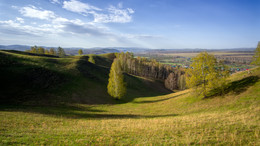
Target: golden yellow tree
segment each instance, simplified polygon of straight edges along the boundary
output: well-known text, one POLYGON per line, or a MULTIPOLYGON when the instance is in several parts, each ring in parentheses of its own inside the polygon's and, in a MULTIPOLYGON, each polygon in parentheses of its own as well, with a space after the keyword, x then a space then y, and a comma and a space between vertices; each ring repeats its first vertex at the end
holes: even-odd
POLYGON ((90 53, 88 60, 90 62, 94 64, 95 64, 95 61, 93 56, 95 55, 91 54, 90 53))
POLYGON ((260 65, 260 43, 259 41, 257 47, 255 51, 255 56, 254 54, 253 59, 252 64, 256 65, 260 65))
POLYGON ((45 49, 43 47, 39 47, 38 50, 38 54, 44 54, 45 53, 45 49))
POLYGON ((48 49, 45 49, 45 50, 44 54, 49 55, 50 53, 48 49))
POLYGON ((54 48, 50 48, 49 54, 52 55, 56 55, 56 52, 54 48))
POLYGON ((116 99, 119 99, 123 97, 126 93, 126 85, 124 81, 124 78, 120 63, 120 60, 117 58, 115 58, 113 62, 110 70, 109 79, 107 87, 109 95, 110 95, 116 99))
POLYGON ((79 49, 78 52, 79 55, 82 55, 83 54, 83 50, 81 49, 79 49))
POLYGON ((38 47, 36 46, 32 46, 30 52, 31 53, 37 53, 38 47))
POLYGON ((195 89, 196 93, 203 94, 204 97, 206 97, 209 90, 216 88, 219 88, 220 90, 224 90, 222 89, 224 83, 225 85, 226 79, 229 75, 229 72, 226 66, 224 66, 221 62, 217 62, 216 58, 212 55, 211 55, 206 52, 202 52, 199 54, 194 58, 193 57, 193 62, 190 66, 191 68, 187 70, 187 77, 186 82, 188 87, 193 88, 195 89))

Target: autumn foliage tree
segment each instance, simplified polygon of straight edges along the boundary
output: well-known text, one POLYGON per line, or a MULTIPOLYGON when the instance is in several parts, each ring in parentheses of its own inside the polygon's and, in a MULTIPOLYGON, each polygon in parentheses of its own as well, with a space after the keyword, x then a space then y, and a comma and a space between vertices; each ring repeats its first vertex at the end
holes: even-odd
POLYGON ((256 65, 260 65, 260 43, 259 41, 257 47, 255 51, 255 56, 254 54, 253 59, 252 64, 256 65))
POLYGON ((64 57, 66 54, 63 48, 59 47, 58 47, 57 51, 57 55, 60 57, 64 57))
POLYGON ((173 70, 173 72, 171 72, 165 80, 165 82, 164 80, 165 86, 166 88, 171 90, 175 90, 177 89, 182 90, 186 89, 185 74, 186 73, 182 70, 173 70))
POLYGON ((124 81, 123 72, 121 68, 120 60, 117 58, 115 58, 112 64, 109 75, 109 79, 107 87, 109 95, 110 95, 116 99, 119 99, 123 97, 126 93, 126 85, 124 81))
POLYGON ((93 56, 95 55, 91 54, 90 53, 88 60, 90 62, 94 64, 95 64, 95 61, 93 56))
POLYGON ((166 88, 171 90, 178 89, 177 82, 177 74, 173 73, 170 73, 168 77, 166 78, 164 84, 165 82, 165 86, 166 88))
POLYGON ((191 68, 187 70, 187 77, 186 82, 188 86, 188 87, 193 88, 193 86, 196 92, 196 93, 201 94, 205 97, 206 97, 209 90, 216 88, 220 88, 220 90, 222 90, 221 88, 226 81, 225 81, 228 76, 229 76, 229 72, 227 68, 220 62, 217 62, 216 58, 212 55, 211 55, 206 52, 202 52, 199 54, 194 58, 193 57, 193 62, 190 66, 191 68))
POLYGON ((55 55, 56 57, 56 53, 57 54, 55 49, 54 48, 50 48, 49 54, 51 55, 55 55))
POLYGON ((32 46, 30 52, 31 53, 37 53, 38 47, 36 46, 32 46))
POLYGON ((82 55, 83 54, 83 50, 81 49, 79 49, 78 52, 79 55, 82 55))
POLYGON ((45 49, 43 47, 39 47, 37 51, 38 51, 38 54, 44 54, 45 53, 45 49))
POLYGON ((50 54, 48 49, 45 49, 45 50, 44 54, 49 55, 50 54))

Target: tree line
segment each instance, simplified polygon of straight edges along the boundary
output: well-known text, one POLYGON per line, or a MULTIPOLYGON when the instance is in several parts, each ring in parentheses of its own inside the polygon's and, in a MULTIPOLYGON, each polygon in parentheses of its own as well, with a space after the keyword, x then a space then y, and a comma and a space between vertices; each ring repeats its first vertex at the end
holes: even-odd
POLYGON ((135 75, 149 78, 156 79, 164 81, 165 85, 166 88, 172 90, 177 90, 175 89, 181 90, 185 89, 185 84, 186 86, 185 79, 185 73, 184 69, 177 69, 169 65, 162 64, 158 62, 154 59, 150 59, 143 57, 138 56, 135 58, 132 53, 126 52, 128 53, 123 53, 118 54, 118 57, 122 65, 123 71, 127 73, 135 75))
POLYGON ((171 90, 178 89, 185 89, 185 80, 184 71, 180 69, 176 69, 168 65, 161 64, 154 59, 150 59, 143 57, 134 57, 133 53, 126 52, 126 53, 122 52, 120 53, 116 53, 116 57, 113 62, 110 71, 109 78, 109 82, 107 87, 108 89, 108 93, 112 96, 117 99, 120 99, 126 92, 126 86, 124 81, 123 80, 123 73, 126 73, 139 76, 165 81, 165 87, 171 90))
POLYGON ((169 65, 162 64, 158 62, 154 59, 150 59, 143 57, 137 56, 136 59, 133 55, 133 53, 125 52, 127 53, 121 52, 116 55, 116 59, 117 57, 119 60, 123 71, 127 73, 139 76, 156 79, 163 80, 165 80, 168 76, 170 73, 180 71, 177 69, 175 69, 169 65))
POLYGON ((161 64, 153 59, 149 59, 142 57, 134 57, 132 53, 122 53, 117 53, 112 65, 109 76, 108 93, 117 99, 123 97, 126 92, 126 85, 123 79, 123 72, 135 75, 156 79, 164 80, 165 84, 165 87, 172 90, 177 89, 182 90, 188 87, 195 89, 194 91, 199 95, 204 95, 202 96, 207 97, 209 91, 213 89, 218 89, 222 93, 224 93, 224 89, 226 82, 227 77, 230 75, 229 70, 221 61, 217 61, 214 55, 209 54, 206 52, 202 52, 192 59, 191 68, 185 69, 177 69, 172 67, 168 65, 161 64))
POLYGON ((54 48, 47 49, 47 48, 40 47, 36 46, 32 46, 29 51, 28 49, 27 52, 33 53, 36 54, 40 54, 51 55, 61 57, 65 57, 66 55, 66 54, 63 48, 59 47, 58 46, 57 50, 54 48))

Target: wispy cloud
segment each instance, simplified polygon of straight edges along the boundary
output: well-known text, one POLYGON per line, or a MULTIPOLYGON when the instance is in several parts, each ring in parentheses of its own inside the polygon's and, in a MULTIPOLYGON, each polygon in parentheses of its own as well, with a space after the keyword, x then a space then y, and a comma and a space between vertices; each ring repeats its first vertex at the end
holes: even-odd
POLYGON ((86 3, 83 3, 79 1, 75 0, 71 0, 69 1, 64 1, 63 4, 63 8, 70 11, 82 14, 84 15, 88 15, 88 14, 93 12, 94 11, 101 11, 101 9, 86 3))
POLYGON ((94 17, 94 22, 105 23, 113 22, 114 23, 124 23, 131 22, 132 20, 132 15, 130 15, 134 13, 134 10, 130 8, 125 9, 121 9, 114 6, 109 6, 111 7, 107 8, 108 13, 107 14, 97 13, 93 13, 94 17))
POLYGON ((20 20, 16 20, 18 19, 14 20, 0 21, 0 31, 3 33, 7 33, 17 35, 27 35, 36 36, 40 36, 47 33, 53 33, 57 30, 47 27, 35 27, 28 25, 23 25, 23 22, 20 20))
POLYGON ((117 7, 112 5, 105 9, 101 9, 92 5, 75 0, 71 0, 69 1, 64 1, 63 4, 63 8, 69 11, 70 11, 81 14, 85 16, 92 14, 94 18, 93 22, 100 23, 109 23, 113 22, 114 23, 124 23, 131 22, 132 20, 132 15, 134 12, 134 10, 130 8, 123 9, 123 3, 118 3, 117 7))
POLYGON ((55 3, 60 4, 60 1, 58 0, 50 0, 51 3, 55 4, 57 4, 55 3))
MULTIPOLYGON (((151 39, 157 39, 160 37, 151 35, 143 34, 137 34, 117 33, 112 29, 105 25, 104 23, 114 22, 115 23, 123 23, 130 22, 132 19, 131 13, 132 15, 135 11, 130 8, 123 9, 123 3, 120 3, 116 6, 109 6, 103 10, 93 6, 82 4, 80 8, 80 5, 72 7, 65 7, 69 10, 81 14, 89 14, 93 15, 93 21, 89 22, 85 22, 84 20, 76 19, 70 19, 66 17, 61 16, 57 14, 53 11, 41 8, 32 5, 21 7, 13 6, 16 10, 20 12, 21 16, 17 17, 12 20, 0 21, 0 33, 7 34, 19 37, 38 37, 46 40, 50 38, 64 38, 64 36, 73 36, 74 39, 80 40, 83 42, 87 40, 93 40, 100 41, 106 44, 113 46, 113 44, 118 44, 123 46, 125 44, 130 44, 137 45, 134 43, 141 41, 145 41, 151 39), (76 7, 79 8, 76 11, 76 7), (38 21, 38 19, 42 21, 38 21)), ((71 2, 80 2, 75 0, 74 0, 73 0, 67 2, 71 2)), ((34 40, 37 42, 38 38, 34 40)))
POLYGON ((67 23, 63 25, 64 27, 63 29, 64 31, 76 34, 84 34, 92 36, 98 36, 100 37, 105 36, 108 34, 106 33, 105 32, 105 31, 101 29, 96 27, 93 25, 80 25, 73 23, 67 23))
POLYGON ((24 23, 24 19, 19 17, 16 17, 16 21, 18 21, 20 23, 24 23))
MULTIPOLYGON (((25 17, 33 18, 38 19, 45 20, 45 24, 37 25, 33 25, 23 24, 25 23, 24 19, 20 17, 16 17, 15 20, 0 21, 0 28, 4 28, 2 30, 8 31, 10 33, 20 35, 36 35, 34 36, 49 35, 56 34, 57 35, 66 33, 92 36, 106 36, 110 33, 107 32, 108 28, 104 27, 100 27, 89 22, 83 22, 82 20, 78 19, 68 19, 60 16, 51 11, 38 8, 34 6, 27 6, 18 9, 21 14, 25 17)), ((30 23, 33 24, 35 23, 30 23)))
POLYGON ((28 7, 23 7, 19 10, 22 15, 28 17, 41 19, 45 20, 49 20, 54 18, 56 17, 54 13, 54 12, 47 10, 45 10, 39 9, 34 6, 26 6, 28 7))

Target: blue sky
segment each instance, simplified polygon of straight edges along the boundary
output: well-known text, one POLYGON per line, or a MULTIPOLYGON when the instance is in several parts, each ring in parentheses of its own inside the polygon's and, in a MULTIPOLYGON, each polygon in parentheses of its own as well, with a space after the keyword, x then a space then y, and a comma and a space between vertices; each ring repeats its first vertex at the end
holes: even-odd
POLYGON ((260 39, 260 0, 0 0, 0 44, 5 45, 15 44, 32 45, 74 47, 83 47, 87 48, 96 47, 134 47, 158 49, 173 49, 192 48, 213 49, 232 48, 255 47, 260 39))

